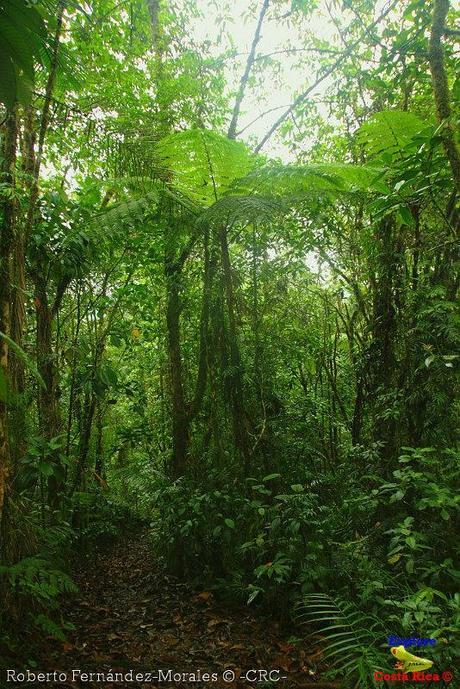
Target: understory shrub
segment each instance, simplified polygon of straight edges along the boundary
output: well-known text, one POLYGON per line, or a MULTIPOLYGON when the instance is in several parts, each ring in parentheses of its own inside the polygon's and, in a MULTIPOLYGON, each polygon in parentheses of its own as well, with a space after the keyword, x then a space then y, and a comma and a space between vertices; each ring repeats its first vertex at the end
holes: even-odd
POLYGON ((204 580, 222 594, 271 608, 283 620, 299 620, 299 610, 311 629, 321 632, 333 661, 330 674, 357 676, 363 687, 370 681, 370 667, 389 667, 387 639, 389 635, 432 637, 438 642, 433 655, 439 668, 452 666, 460 654, 458 572, 453 561, 458 552, 457 528, 460 500, 454 488, 458 457, 449 449, 440 454, 432 448, 405 448, 390 482, 372 468, 375 449, 354 448, 352 459, 361 464, 359 472, 351 472, 347 461, 322 478, 306 474, 296 481, 277 474, 245 479, 244 485, 221 472, 204 472, 199 482, 185 477, 173 482, 157 474, 156 489, 150 494, 155 544, 177 574, 204 580), (347 636, 337 637, 314 613, 329 608, 330 616, 353 619, 353 652, 345 643, 347 636))

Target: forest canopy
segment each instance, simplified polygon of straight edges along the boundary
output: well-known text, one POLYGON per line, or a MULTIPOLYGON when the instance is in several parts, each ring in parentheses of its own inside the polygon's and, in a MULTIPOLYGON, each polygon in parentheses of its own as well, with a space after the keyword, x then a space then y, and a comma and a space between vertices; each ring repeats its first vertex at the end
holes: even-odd
POLYGON ((383 686, 374 673, 391 665, 385 638, 432 637, 437 643, 423 651, 439 670, 449 670, 460 653, 459 534, 459 361, 460 99, 458 11, 446 0, 343 1, 333 0, 0 0, 0 630, 4 663, 21 658, 21 633, 33 650, 47 636, 64 645, 72 630, 60 607, 77 594, 72 564, 130 533, 142 533, 165 571, 232 604, 247 605, 295 631, 298 645, 316 633, 322 662, 318 675, 345 687, 383 686))

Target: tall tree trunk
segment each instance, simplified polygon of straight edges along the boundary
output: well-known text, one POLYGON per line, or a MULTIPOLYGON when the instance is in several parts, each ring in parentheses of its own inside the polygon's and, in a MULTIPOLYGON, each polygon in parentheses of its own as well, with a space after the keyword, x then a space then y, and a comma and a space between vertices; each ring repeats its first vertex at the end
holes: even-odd
POLYGON ((356 393, 353 414, 351 428, 351 438, 353 446, 359 445, 361 440, 362 423, 365 398, 365 384, 363 371, 358 374, 356 385, 356 393))
POLYGON ((219 232, 222 260, 224 285, 227 307, 229 327, 230 370, 231 398, 233 425, 233 429, 236 446, 243 460, 245 476, 249 476, 250 464, 250 456, 244 398, 244 390, 242 374, 242 364, 237 336, 236 311, 231 265, 226 227, 221 227, 219 232))
POLYGON ((83 473, 86 467, 89 452, 92 428, 97 401, 97 397, 93 390, 85 396, 83 416, 83 422, 80 443, 78 459, 72 493, 81 488, 83 473))
MULTIPOLYGON (((12 444, 11 451, 13 467, 16 467, 20 459, 26 453, 26 428, 25 411, 26 407, 25 392, 25 375, 24 360, 12 352, 10 356, 9 363, 11 387, 14 394, 14 401, 11 413, 11 428, 12 444)), ((24 298, 26 286, 25 277, 25 253, 23 228, 17 227, 12 258, 11 277, 12 284, 11 307, 11 337, 18 346, 22 348, 25 325, 25 302, 24 298)))
MULTIPOLYGON (((56 354, 53 347, 53 311, 48 301, 48 286, 45 276, 44 265, 39 261, 34 277, 35 286, 36 332, 37 359, 38 369, 45 384, 45 389, 39 388, 38 395, 38 409, 40 433, 49 441, 62 433, 62 425, 58 395, 59 394, 56 360, 56 354)), ((49 477, 48 486, 48 498, 50 505, 56 507, 59 502, 60 493, 62 488, 62 481, 56 473, 49 477)), ((59 459, 60 451, 57 449, 49 454, 55 471, 60 472, 60 464, 59 459)))
MULTIPOLYGON (((25 306, 26 284, 26 267, 25 263, 27 226, 23 222, 17 224, 12 261, 11 328, 11 338, 22 348, 24 330, 26 326, 26 311, 25 306)), ((14 467, 26 451, 26 402, 24 398, 25 388, 25 373, 24 360, 13 353, 10 356, 9 366, 12 390, 17 394, 11 416, 11 433, 12 439, 11 448, 12 460, 14 467)), ((23 123, 23 170, 27 179, 30 183, 34 178, 35 162, 35 142, 34 109, 30 106, 25 109, 23 123)))
POLYGON ((206 388, 209 367, 208 356, 209 321, 210 317, 211 299, 212 286, 216 267, 216 257, 213 251, 214 247, 210 247, 210 236, 209 229, 206 229, 204 239, 204 261, 203 292, 201 313, 200 320, 200 336, 197 377, 194 398, 190 405, 188 416, 191 423, 201 409, 206 388))
MULTIPOLYGON (((37 322, 37 358, 39 370, 47 388, 39 391, 38 400, 39 421, 41 433, 49 440, 61 433, 61 421, 57 396, 58 386, 57 386, 52 344, 52 329, 54 310, 49 304, 47 290, 49 286, 46 280, 43 262, 39 261, 34 273, 36 314, 37 322)), ((31 107, 26 114, 26 130, 25 134, 27 153, 27 169, 31 174, 30 194, 23 241, 25 250, 37 219, 36 214, 39 195, 39 181, 46 136, 50 122, 51 104, 56 78, 65 4, 65 0, 59 0, 57 11, 56 26, 51 52, 50 65, 45 91, 44 102, 38 129, 38 145, 35 151, 37 140, 31 107)), ((48 479, 48 498, 51 505, 57 507, 63 480, 54 474, 48 479)), ((59 455, 58 449, 51 454, 54 466, 58 471, 59 455)))
POLYGON ((167 254, 165 258, 165 273, 167 292, 167 307, 166 312, 168 353, 171 384, 173 452, 171 470, 172 477, 175 479, 184 474, 189 448, 189 422, 184 390, 183 379, 180 333, 180 278, 182 266, 173 261, 172 257, 167 254))
POLYGON ((446 20, 449 8, 449 0, 435 0, 434 5, 428 56, 432 78, 433 89, 438 119, 442 126, 441 135, 444 148, 447 156, 458 193, 460 193, 460 152, 455 138, 455 134, 450 119, 452 114, 450 104, 449 86, 444 61, 444 52, 442 44, 442 40, 446 27, 446 20))
MULTIPOLYGON (((26 243, 36 221, 35 215, 37 203, 39 195, 39 185, 41 166, 46 136, 50 122, 51 104, 56 78, 58 63, 60 42, 63 25, 63 17, 66 3, 65 0, 59 0, 55 33, 51 53, 51 60, 45 92, 44 102, 40 120, 40 125, 38 129, 38 146, 36 156, 35 153, 35 134, 31 134, 30 143, 32 147, 31 154, 31 161, 33 161, 32 178, 26 224, 26 243)), ((33 116, 30 108, 29 113, 31 118, 30 123, 33 129, 33 116)))
POLYGON ((264 0, 262 5, 253 39, 243 75, 241 77, 238 91, 236 97, 231 120, 227 135, 229 139, 235 139, 237 134, 237 127, 241 106, 249 79, 255 60, 257 47, 260 40, 262 27, 265 15, 268 9, 269 4, 269 0, 264 0))
POLYGON ((96 418, 96 446, 95 453, 96 457, 95 462, 95 473, 100 479, 104 479, 104 457, 103 434, 103 427, 104 413, 102 401, 98 398, 96 405, 96 412, 95 410, 96 418))
POLYGON ((395 419, 388 405, 394 403, 393 399, 396 361, 394 347, 396 332, 396 309, 394 301, 394 285, 398 258, 396 254, 395 220, 393 216, 386 216, 376 225, 374 237, 377 253, 375 263, 375 278, 373 286, 373 339, 370 347, 372 382, 376 399, 376 404, 373 434, 375 441, 383 443, 388 469, 391 474, 391 467, 397 445, 395 419))
MULTIPOLYGON (((16 107, 7 113, 5 127, 3 153, 3 181, 10 186, 13 193, 2 202, 3 220, 0 237, 0 331, 9 337, 11 331, 10 314, 11 282, 10 267, 11 255, 14 239, 16 208, 15 195, 14 191, 17 137, 17 116, 16 107)), ((0 520, 2 515, 7 489, 8 479, 10 471, 10 450, 8 432, 7 390, 8 380, 8 343, 0 334, 0 479, 0 520)))

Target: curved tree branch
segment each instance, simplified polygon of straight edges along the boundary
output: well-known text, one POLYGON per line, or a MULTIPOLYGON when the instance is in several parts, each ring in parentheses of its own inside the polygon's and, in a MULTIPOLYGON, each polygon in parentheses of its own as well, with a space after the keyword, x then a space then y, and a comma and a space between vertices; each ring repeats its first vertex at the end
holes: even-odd
MULTIPOLYGON (((363 35, 361 35, 358 40, 350 44, 346 50, 340 54, 340 56, 304 91, 299 95, 285 111, 274 123, 267 132, 256 147, 254 152, 258 153, 273 134, 298 106, 304 102, 307 98, 317 87, 321 83, 340 66, 345 59, 363 42, 363 35)), ((367 28, 365 33, 367 33, 380 23, 380 21, 388 15, 391 10, 395 7, 399 0, 396 0, 388 5, 371 25, 367 28)))
POLYGON ((236 98, 232 116, 228 131, 228 139, 235 139, 238 121, 242 100, 243 100, 247 84, 255 59, 255 52, 260 39, 260 35, 263 22, 269 4, 269 0, 264 0, 258 21, 251 48, 246 64, 245 70, 241 78, 238 92, 236 98))

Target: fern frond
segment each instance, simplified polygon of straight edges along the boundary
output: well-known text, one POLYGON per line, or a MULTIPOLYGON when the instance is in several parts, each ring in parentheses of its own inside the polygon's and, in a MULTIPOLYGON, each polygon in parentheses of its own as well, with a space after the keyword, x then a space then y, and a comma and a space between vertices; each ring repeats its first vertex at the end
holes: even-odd
POLYGON ((164 168, 171 171, 170 185, 191 198, 207 206, 213 203, 229 189, 234 180, 245 175, 254 167, 255 161, 254 157, 242 142, 231 140, 213 131, 201 129, 193 129, 182 132, 175 133, 164 138, 155 147, 156 154, 163 162, 164 168))
POLYGON ((123 201, 95 215, 92 222, 93 229, 101 228, 108 229, 112 229, 115 227, 131 227, 144 221, 147 215, 155 209, 158 203, 160 193, 156 190, 148 193, 140 198, 123 201))
POLYGON ((333 661, 329 666, 335 669, 342 675, 354 681, 354 686, 363 688, 376 686, 373 677, 374 671, 388 663, 386 656, 379 650, 378 646, 384 639, 386 631, 381 628, 380 621, 370 615, 364 613, 353 604, 339 599, 334 599, 326 594, 310 594, 305 596, 296 608, 296 615, 297 621, 309 626, 314 625, 317 630, 311 634, 320 635, 324 650, 324 660, 333 661))
POLYGON ((274 194, 278 196, 293 196, 297 197, 326 195, 334 198, 340 195, 362 192, 383 191, 386 187, 381 179, 384 170, 380 168, 350 164, 312 164, 303 166, 292 165, 264 167, 251 173, 237 182, 238 188, 254 192, 274 194))

